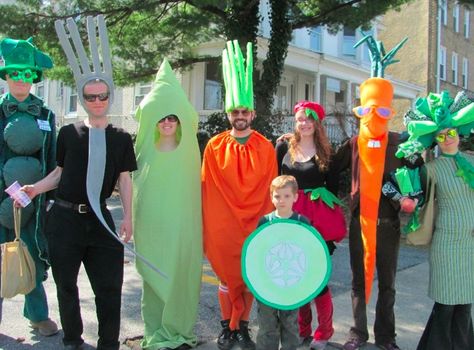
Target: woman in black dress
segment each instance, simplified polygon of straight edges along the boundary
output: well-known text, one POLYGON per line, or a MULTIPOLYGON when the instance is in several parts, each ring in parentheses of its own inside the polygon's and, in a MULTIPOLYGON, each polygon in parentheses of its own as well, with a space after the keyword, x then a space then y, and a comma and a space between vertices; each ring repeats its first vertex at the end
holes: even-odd
MULTIPOLYGON (((294 109, 295 117, 295 131, 288 141, 278 141, 276 148, 279 171, 280 175, 291 175, 296 178, 299 188, 298 199, 293 208, 297 212, 306 216, 326 241, 331 256, 336 247, 333 241, 339 241, 346 236, 346 225, 337 195, 339 177, 338 173, 334 171, 331 162, 332 150, 322 122, 325 116, 324 109, 318 103, 303 101, 295 105, 294 109)), ((300 307, 298 320, 300 336, 304 338, 304 345, 310 345, 311 349, 325 349, 328 341, 334 333, 332 320, 333 314, 333 307, 331 294, 327 285, 314 300, 318 316, 318 326, 313 335, 311 327, 312 316, 310 303, 300 307)))

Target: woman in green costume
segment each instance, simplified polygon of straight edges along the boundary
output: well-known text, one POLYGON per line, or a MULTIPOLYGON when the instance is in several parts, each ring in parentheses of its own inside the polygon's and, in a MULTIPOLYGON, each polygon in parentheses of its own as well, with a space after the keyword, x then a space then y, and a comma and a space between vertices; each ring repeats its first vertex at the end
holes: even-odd
POLYGON ((410 139, 400 146, 397 154, 407 156, 414 152, 430 146, 436 141, 441 155, 426 164, 422 170, 423 178, 435 182, 435 197, 437 201, 437 213, 435 219, 435 227, 430 248, 430 275, 428 289, 428 295, 435 303, 422 336, 416 350, 455 350, 474 349, 474 336, 471 312, 474 296, 474 204, 474 155, 459 151, 460 135, 469 135, 474 126, 474 100, 464 92, 459 92, 453 100, 445 90, 440 94, 431 93, 425 98, 418 98, 415 109, 404 115, 410 139))
POLYGON ((202 257, 202 238, 200 172, 200 154, 196 135, 198 120, 198 115, 191 105, 166 59, 162 64, 156 77, 153 89, 144 99, 137 110, 136 117, 139 123, 136 144, 136 150, 138 169, 133 176, 134 192, 133 211, 136 249, 167 275, 169 279, 164 279, 140 261, 136 262, 137 268, 143 279, 142 314, 145 325, 144 337, 141 345, 145 349, 159 350, 172 349, 188 349, 197 345, 197 338, 192 331, 196 322, 200 288, 202 257))

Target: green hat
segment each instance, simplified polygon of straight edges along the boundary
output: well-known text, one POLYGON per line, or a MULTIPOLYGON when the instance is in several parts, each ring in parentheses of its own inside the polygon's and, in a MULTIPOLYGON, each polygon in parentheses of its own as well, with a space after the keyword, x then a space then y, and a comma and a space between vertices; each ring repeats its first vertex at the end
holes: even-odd
POLYGON ((222 61, 223 75, 226 92, 225 97, 225 111, 230 112, 237 108, 246 108, 251 111, 254 111, 253 81, 253 50, 251 42, 247 43, 246 61, 244 64, 244 60, 238 41, 234 40, 235 41, 228 41, 222 55, 222 61))
POLYGON ((17 40, 9 38, 3 39, 0 43, 0 53, 6 65, 0 68, 0 78, 6 80, 7 71, 13 69, 22 70, 29 69, 37 73, 37 77, 33 80, 33 84, 42 81, 42 70, 45 68, 53 68, 53 63, 50 57, 46 54, 37 49, 33 42, 33 38, 31 37, 26 40, 17 40))
POLYGON ((459 92, 456 96, 454 100, 450 97, 448 91, 444 91, 440 94, 430 93, 427 97, 419 98, 416 102, 415 108, 405 113, 404 122, 410 135, 408 140, 400 145, 396 154, 398 158, 408 157, 429 147, 435 142, 435 136, 442 130, 448 128, 457 128, 459 135, 468 135, 474 127, 474 100, 463 91, 459 92))

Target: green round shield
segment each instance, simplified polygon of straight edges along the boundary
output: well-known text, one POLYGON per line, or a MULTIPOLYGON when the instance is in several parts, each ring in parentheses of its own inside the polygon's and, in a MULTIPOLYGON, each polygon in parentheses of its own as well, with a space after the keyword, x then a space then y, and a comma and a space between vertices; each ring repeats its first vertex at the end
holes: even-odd
POLYGON ((293 310, 311 301, 327 285, 331 272, 331 265, 330 256, 325 241, 314 227, 305 224, 294 220, 286 219, 274 219, 256 229, 245 241, 242 252, 242 275, 247 286, 259 301, 274 308, 284 310, 293 310))

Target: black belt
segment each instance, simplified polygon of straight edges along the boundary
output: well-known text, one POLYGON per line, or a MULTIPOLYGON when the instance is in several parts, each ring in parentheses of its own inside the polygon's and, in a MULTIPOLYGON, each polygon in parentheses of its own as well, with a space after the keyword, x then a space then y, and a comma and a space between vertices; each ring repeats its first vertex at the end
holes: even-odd
POLYGON ((377 224, 384 224, 396 222, 398 219, 398 217, 385 217, 381 218, 378 218, 377 220, 377 224))
MULTIPOLYGON (((78 204, 66 201, 62 199, 56 198, 54 203, 61 207, 69 209, 76 211, 80 214, 84 214, 92 212, 94 210, 87 204, 78 204)), ((104 208, 106 207, 106 203, 101 203, 101 207, 104 208)))

